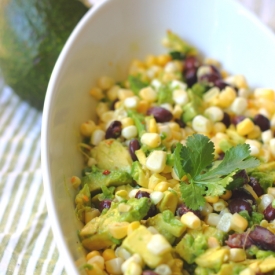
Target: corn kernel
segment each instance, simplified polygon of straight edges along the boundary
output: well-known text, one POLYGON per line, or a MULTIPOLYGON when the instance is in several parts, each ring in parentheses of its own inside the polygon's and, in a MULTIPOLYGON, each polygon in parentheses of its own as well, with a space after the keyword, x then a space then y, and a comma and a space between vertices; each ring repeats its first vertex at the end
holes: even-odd
POLYGON ((99 117, 104 113, 108 111, 109 111, 109 107, 106 103, 102 102, 99 102, 96 107, 96 113, 99 117))
POLYGON ((172 275, 172 272, 170 267, 168 267, 170 266, 166 264, 162 264, 158 266, 153 270, 158 274, 161 275, 172 275))
POLYGON ((161 139, 159 135, 160 134, 154 133, 144 133, 141 137, 141 143, 148 146, 153 148, 158 147, 161 143, 161 139))
POLYGON ((212 121, 213 122, 218 122, 222 120, 224 115, 224 114, 223 110, 219 107, 215 106, 212 106, 205 109, 204 113, 205 117, 206 117, 212 121))
POLYGON ((120 88, 118 91, 118 99, 122 101, 123 101, 127 98, 135 96, 134 95, 133 91, 125 89, 120 88))
POLYGON ((157 97, 157 92, 151 87, 146 87, 142 89, 141 89, 139 93, 139 94, 141 98, 142 99, 147 101, 151 103, 156 101, 157 97))
POLYGON ((110 260, 116 258, 116 257, 115 253, 113 249, 107 248, 109 249, 105 249, 102 253, 102 257, 104 258, 105 262, 110 260))
POLYGON ((159 183, 166 180, 167 179, 163 176, 157 173, 153 173, 150 177, 149 179, 148 188, 152 190, 154 190, 155 186, 159 183))
POLYGON ((155 255, 162 255, 172 250, 172 247, 168 241, 160 234, 154 234, 151 238, 147 244, 147 249, 152 253, 155 255))
POLYGON ((202 216, 206 216, 211 213, 213 212, 213 208, 212 205, 207 202, 206 202, 203 207, 202 206, 200 210, 202 215, 202 216))
MULTIPOLYGON (((175 104, 174 109, 172 111, 173 117, 176 119, 180 119, 181 116, 183 111, 181 106, 177 104, 175 104)), ((275 122, 275 119, 274 120, 275 122)))
MULTIPOLYGON (((126 271, 129 270, 129 266, 133 263, 138 264, 136 265, 141 266, 143 265, 143 261, 140 255, 136 253, 134 254, 128 258, 127 257, 126 261, 122 264, 121 269, 124 275, 126 271)), ((129 273, 131 274, 127 273, 130 275, 134 275, 136 273, 129 273)))
POLYGON ((105 131, 98 129, 94 131, 91 137, 91 141, 90 141, 92 145, 98 145, 105 137, 105 131))
POLYGON ((95 99, 100 100, 104 98, 104 94, 102 90, 103 89, 97 88, 99 87, 95 87, 90 90, 90 95, 94 97, 95 99))
POLYGON ((176 105, 177 103, 179 106, 183 106, 189 102, 189 99, 188 94, 185 90, 177 89, 173 91, 173 99, 176 105))
POLYGON ((210 248, 220 247, 220 244, 216 237, 214 237, 210 236, 207 241, 209 249, 210 248))
POLYGON ((100 211, 98 209, 94 208, 91 208, 93 209, 85 210, 85 224, 86 224, 90 221, 96 217, 100 216, 100 211))
POLYGON ((246 230, 248 225, 248 221, 239 214, 238 213, 234 213, 232 216, 231 221, 231 229, 235 231, 240 233, 245 231, 246 230))
POLYGON ((99 251, 94 251, 96 250, 89 252, 86 256, 86 257, 87 262, 88 260, 95 256, 100 256, 101 255, 99 251))
POLYGON ((114 84, 114 79, 110 77, 106 76, 103 76, 98 79, 98 83, 97 83, 99 88, 101 88, 103 90, 107 90, 111 88, 114 84))
POLYGON ((266 99, 270 101, 274 101, 275 99, 275 95, 274 90, 266 88, 257 88, 256 90, 255 88, 254 94, 255 98, 262 98, 266 99))
POLYGON ((220 122, 215 122, 213 125, 213 132, 216 133, 224 133, 226 131, 226 127, 224 123, 220 122))
POLYGON ((129 235, 136 229, 140 226, 140 222, 139 221, 135 221, 131 223, 130 223, 127 230, 127 235, 129 235))
POLYGON ((118 85, 115 85, 113 86, 109 89, 108 90, 106 93, 107 96, 109 100, 114 101, 116 100, 118 96, 118 92, 120 88, 118 85))
POLYGON ((219 93, 218 98, 218 106, 223 107, 221 108, 226 108, 230 106, 232 104, 236 97, 236 93, 234 89, 231 87, 227 86, 226 88, 219 93))
POLYGON ((137 151, 136 149, 135 154, 139 162, 143 165, 147 164, 146 163, 146 156, 143 150, 141 149, 138 150, 137 151))
POLYGON ((218 202, 219 198, 218 196, 206 196, 204 197, 206 202, 210 203, 214 203, 218 202))
POLYGON ((124 128, 128 126, 134 125, 134 123, 133 119, 129 117, 124 117, 126 118, 121 119, 122 128, 124 128))
POLYGON ((163 54, 156 57, 157 64, 160 66, 162 66, 166 65, 170 60, 171 62, 171 56, 167 54, 163 54))
POLYGON ((169 183, 165 181, 160 181, 162 182, 157 183, 155 187, 154 186, 154 191, 159 191, 163 192, 167 190, 168 190, 169 186, 170 187, 169 183))
POLYGON ((80 131, 83 136, 90 137, 92 133, 95 129, 95 125, 94 121, 89 120, 89 121, 86 122, 81 124, 80 129, 80 131))
POLYGON ((249 133, 248 132, 247 138, 250 139, 258 139, 261 135, 262 131, 261 133, 261 130, 258 125, 254 125, 254 126, 253 130, 249 133))
POLYGON ((213 203, 213 207, 214 211, 219 212, 223 210, 223 209, 227 207, 227 205, 226 201, 222 200, 224 199, 219 199, 217 202, 213 203))
POLYGON ((247 99, 239 97, 237 97, 233 102, 230 107, 230 110, 237 115, 240 115, 244 113, 244 112, 247 108, 248 104, 247 99))
POLYGON ((209 213, 207 216, 206 214, 205 223, 211 226, 215 226, 215 228, 218 224, 221 218, 221 216, 219 214, 215 213, 209 213))
POLYGON ((139 99, 137 96, 131 96, 124 99, 124 106, 128 109, 136 109, 138 107, 139 99))
POLYGON ((205 117, 201 115, 196 115, 198 116, 195 116, 192 122, 192 127, 195 131, 199 133, 203 133, 207 134, 211 132, 213 125, 211 121, 205 117))
POLYGON ((239 123, 238 123, 236 127, 237 133, 243 136, 247 135, 248 134, 252 131, 253 131, 254 127, 254 124, 252 120, 248 118, 246 118, 243 120, 239 123))
POLYGON ((147 168, 148 169, 153 172, 155 173, 159 173, 162 172, 165 167, 167 155, 166 152, 162 151, 152 151, 148 157, 147 156, 146 164, 145 164, 147 168))
POLYGON ((219 197, 224 200, 229 200, 230 199, 232 195, 232 191, 230 190, 226 190, 226 192, 222 195, 219 197))
POLYGON ((149 133, 158 133, 158 128, 155 118, 151 117, 146 117, 145 121, 146 123, 146 128, 149 133))
POLYGON ((145 114, 149 108, 150 105, 148 101, 144 100, 140 100, 138 105, 137 107, 137 111, 140 113, 145 114))
POLYGON ((188 212, 184 214, 183 214, 180 219, 182 223, 188 227, 188 228, 195 229, 199 229, 201 226, 201 220, 192 212, 188 212))
POLYGON ((150 194, 150 198, 152 202, 156 205, 157 204, 163 199, 164 195, 164 193, 160 191, 154 191, 150 194))
POLYGON ((119 257, 117 257, 109 260, 108 260, 105 262, 106 270, 109 274, 118 275, 122 274, 121 267, 124 261, 125 260, 119 257))
POLYGON ((225 80, 225 81, 233 86, 237 87, 238 89, 243 88, 245 89, 248 88, 247 82, 245 77, 242 75, 232 75, 228 77, 225 80))
POLYGON ((96 264, 102 271, 104 268, 104 259, 103 257, 99 255, 96 255, 92 257, 87 261, 87 263, 92 265, 96 264))
POLYGON ((219 88, 215 87, 213 87, 203 94, 203 98, 204 102, 209 103, 211 103, 217 100, 219 96, 220 92, 219 88))
POLYGON ((246 254, 244 249, 240 248, 232 248, 228 251, 230 251, 229 258, 230 261, 236 262, 240 262, 246 260, 246 254))
POLYGON ((222 214, 220 219, 219 220, 218 224, 216 225, 217 229, 218 229, 224 232, 229 232, 231 228, 231 224, 232 214, 230 213, 226 213, 222 214))
POLYGON ((121 239, 125 237, 127 235, 127 231, 129 224, 128 222, 113 222, 109 224, 108 223, 108 228, 109 232, 112 236, 113 237, 117 239, 121 239))
POLYGON ((124 138, 128 140, 133 138, 137 136, 138 135, 138 131, 136 126, 135 125, 132 125, 128 126, 122 129, 121 134, 124 138))

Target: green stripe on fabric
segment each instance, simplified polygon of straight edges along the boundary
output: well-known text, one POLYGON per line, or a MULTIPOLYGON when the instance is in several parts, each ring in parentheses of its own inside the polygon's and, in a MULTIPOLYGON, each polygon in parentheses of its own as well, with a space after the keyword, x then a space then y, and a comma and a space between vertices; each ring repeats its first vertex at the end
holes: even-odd
MULTIPOLYGON (((22 232, 22 233, 14 249, 14 253, 19 255, 24 254, 21 256, 25 256, 26 251, 25 253, 23 250, 27 251, 28 247, 30 243, 35 241, 35 239, 29 237, 29 232, 32 226, 33 227, 36 223, 36 219, 41 219, 41 215, 38 218, 36 214, 41 212, 41 210, 39 210, 40 206, 39 202, 41 201, 41 198, 43 194, 42 181, 42 180, 38 183, 32 182, 34 183, 30 186, 29 193, 32 188, 33 184, 38 184, 38 190, 37 194, 34 194, 35 198, 33 205, 31 209, 31 214, 25 227, 27 229, 22 232)), ((42 210, 44 212, 46 211, 45 206, 44 206, 42 210)), ((35 230, 31 229, 33 230, 33 235, 35 232, 35 230)), ((12 263, 10 261, 9 268, 12 263)), ((35 177, 32 179, 35 180, 35 177)))

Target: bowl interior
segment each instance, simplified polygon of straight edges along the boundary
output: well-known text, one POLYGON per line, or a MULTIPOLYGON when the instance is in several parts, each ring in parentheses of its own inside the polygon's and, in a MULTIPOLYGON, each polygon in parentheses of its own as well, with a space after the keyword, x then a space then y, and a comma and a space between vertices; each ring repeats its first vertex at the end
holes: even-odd
POLYGON ((77 230, 81 226, 76 220, 74 213, 74 200, 75 192, 70 185, 70 178, 74 175, 80 175, 83 163, 77 146, 81 139, 79 132, 80 123, 88 119, 94 119, 96 102, 89 96, 89 90, 95 85, 97 78, 103 75, 111 76, 118 80, 123 79, 127 73, 127 67, 132 59, 137 58, 143 59, 147 54, 158 54, 166 51, 161 45, 161 40, 168 29, 172 30, 197 48, 203 55, 217 59, 222 63, 223 68, 232 73, 245 75, 251 87, 268 87, 275 88, 273 73, 275 69, 275 39, 273 34, 267 29, 251 14, 233 0, 191 0, 149 0, 110 0, 94 7, 87 13, 75 29, 66 44, 56 64, 49 84, 43 113, 42 132, 42 166, 47 204, 53 231, 60 253, 64 258, 64 263, 69 274, 76 274, 80 272, 76 266, 83 262, 83 253, 77 237, 77 230))

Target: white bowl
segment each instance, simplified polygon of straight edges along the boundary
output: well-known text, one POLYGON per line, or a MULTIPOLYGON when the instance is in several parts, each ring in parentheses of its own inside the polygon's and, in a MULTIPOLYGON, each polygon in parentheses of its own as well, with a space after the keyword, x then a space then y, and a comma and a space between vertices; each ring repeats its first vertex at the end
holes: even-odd
POLYGON ((84 259, 83 252, 77 237, 78 224, 74 214, 74 192, 70 186, 70 179, 72 175, 79 175, 83 165, 82 158, 77 149, 77 145, 80 140, 79 125, 84 121, 90 118, 95 118, 95 102, 89 95, 89 91, 99 76, 106 75, 112 76, 116 79, 121 79, 126 76, 126 69, 133 57, 144 58, 148 53, 157 54, 166 51, 161 45, 161 40, 168 29, 176 33, 199 49, 202 54, 219 60, 225 69, 231 73, 241 74, 245 75, 250 85, 255 88, 260 87, 266 87, 275 88, 274 74, 275 70, 275 36, 251 14, 239 4, 231 0, 149 0, 109 0, 92 8, 84 17, 74 30, 67 42, 54 68, 48 88, 43 112, 42 133, 42 166, 47 207, 55 239, 68 274, 80 274, 77 265, 84 259))

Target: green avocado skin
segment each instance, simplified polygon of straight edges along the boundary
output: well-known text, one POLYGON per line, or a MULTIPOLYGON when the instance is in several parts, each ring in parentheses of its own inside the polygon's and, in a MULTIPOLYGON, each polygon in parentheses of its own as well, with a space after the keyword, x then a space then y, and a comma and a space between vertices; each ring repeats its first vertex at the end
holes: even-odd
POLYGON ((78 22, 88 10, 82 3, 76 0, 0 0, 0 69, 5 81, 22 99, 27 101, 34 107, 40 110, 43 108, 44 100, 50 76, 56 61, 64 45, 70 34, 78 22))

